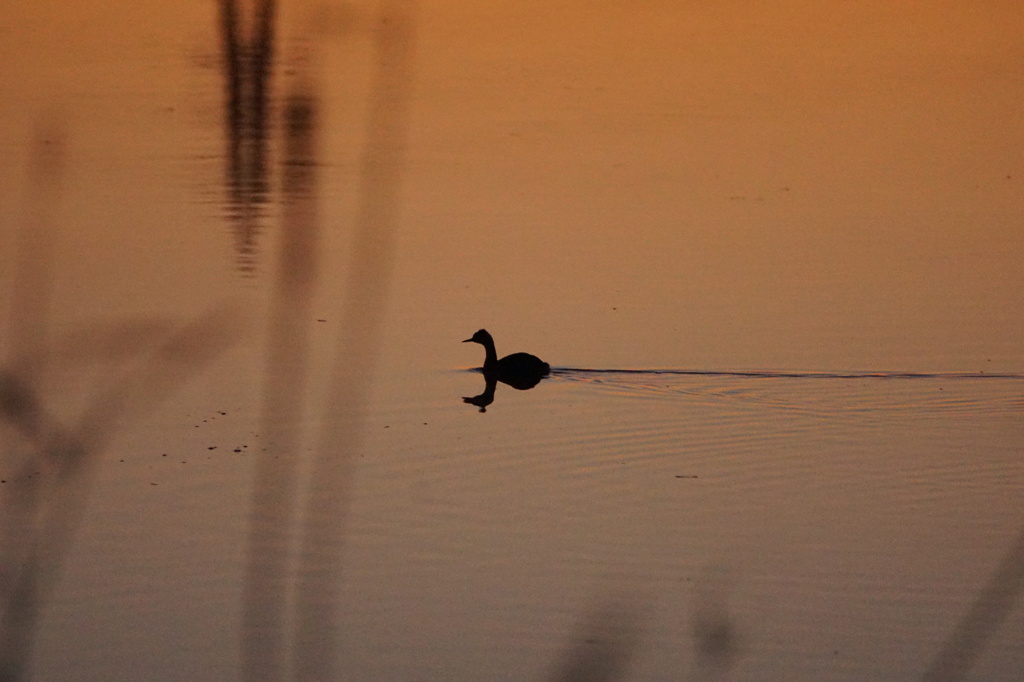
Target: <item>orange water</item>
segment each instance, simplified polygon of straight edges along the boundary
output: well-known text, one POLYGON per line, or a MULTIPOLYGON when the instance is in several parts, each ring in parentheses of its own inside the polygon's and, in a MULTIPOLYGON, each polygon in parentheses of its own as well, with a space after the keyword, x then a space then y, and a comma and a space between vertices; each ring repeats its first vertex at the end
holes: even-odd
MULTIPOLYGON (((346 680, 566 679, 575 661, 601 660, 622 679, 917 679, 934 664, 973 602, 993 580, 1012 607, 986 635, 970 679, 1012 680, 1023 666, 1016 592, 996 573, 1021 532, 1024 252, 1019 70, 1024 12, 1014 2, 908 8, 791 1, 777 6, 520 2, 492 8, 476 2, 395 3, 385 24, 374 6, 282 5, 276 15, 265 124, 229 126, 221 18, 216 3, 64 3, 9 9, 0 36, 0 315, 0 351, 34 389, 52 422, 94 444, 79 489, 89 489, 57 581, 32 629, 34 678, 220 680, 246 674, 266 651, 281 653, 302 679, 309 659, 346 680), (554 375, 526 393, 500 385, 485 414, 460 399, 483 391, 480 346, 459 343, 482 326, 493 332, 500 354, 528 350, 552 364, 554 375), (209 325, 185 332, 202 367, 145 354, 206 313, 209 325), (288 130, 285 110, 299 96, 310 108, 309 128, 288 130), (284 614, 259 631, 252 611, 277 605, 284 614), (570 368, 647 370, 636 373, 585 373, 570 368), (275 596, 253 596, 254 574, 275 596)), ((0 488, 8 506, 52 470, 30 475, 34 440, 8 427, 0 488)))

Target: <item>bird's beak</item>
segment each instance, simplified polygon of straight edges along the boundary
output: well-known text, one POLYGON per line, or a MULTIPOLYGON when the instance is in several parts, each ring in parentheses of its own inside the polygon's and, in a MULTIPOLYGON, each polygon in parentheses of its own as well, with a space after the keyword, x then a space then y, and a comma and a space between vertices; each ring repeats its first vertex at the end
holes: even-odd
POLYGON ((461 342, 471 342, 474 340, 471 338, 469 339, 464 340, 461 342))

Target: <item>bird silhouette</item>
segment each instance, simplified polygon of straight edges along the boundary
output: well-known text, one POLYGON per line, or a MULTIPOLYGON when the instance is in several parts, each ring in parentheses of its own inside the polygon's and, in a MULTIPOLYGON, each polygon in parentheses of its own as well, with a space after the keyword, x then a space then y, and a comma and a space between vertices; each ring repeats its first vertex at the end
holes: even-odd
POLYGON ((493 338, 485 329, 480 329, 470 338, 463 341, 479 343, 484 346, 486 355, 482 369, 486 379, 499 381, 519 390, 524 390, 532 388, 538 384, 542 378, 548 375, 550 371, 550 365, 531 354, 519 352, 498 359, 493 338))

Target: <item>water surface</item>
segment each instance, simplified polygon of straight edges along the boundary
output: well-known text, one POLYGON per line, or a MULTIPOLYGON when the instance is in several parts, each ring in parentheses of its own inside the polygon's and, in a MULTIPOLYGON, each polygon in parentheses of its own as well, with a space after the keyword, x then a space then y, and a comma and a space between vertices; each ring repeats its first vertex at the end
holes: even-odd
POLYGON ((1021 11, 1015 3, 918 8, 836 7, 829 3, 609 6, 525 1, 486 9, 476 3, 280 4, 259 24, 260 3, 78 4, 24 7, 1 33, 0 300, 5 403, 3 478, 6 563, 23 567, 30 538, 50 539, 59 567, 28 632, 33 679, 180 680, 280 677, 368 680, 565 680, 596 667, 593 679, 1016 679, 1023 666, 1019 596, 1024 389, 1021 164, 1021 11), (485 414, 461 399, 483 391, 480 347, 459 342, 483 326, 495 335, 499 355, 527 350, 552 364, 552 375, 527 392, 499 384, 485 414), (24 511, 56 510, 53 538, 24 511), (978 639, 958 677, 964 622, 978 639))

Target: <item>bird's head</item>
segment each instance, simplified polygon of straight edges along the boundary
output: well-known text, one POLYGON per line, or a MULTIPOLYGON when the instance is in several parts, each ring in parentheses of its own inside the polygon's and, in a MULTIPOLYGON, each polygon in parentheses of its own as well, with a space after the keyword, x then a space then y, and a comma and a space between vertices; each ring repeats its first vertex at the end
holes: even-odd
POLYGON ((488 341, 492 341, 491 335, 484 329, 480 329, 470 338, 463 341, 464 342, 473 342, 482 344, 486 344, 488 341))

